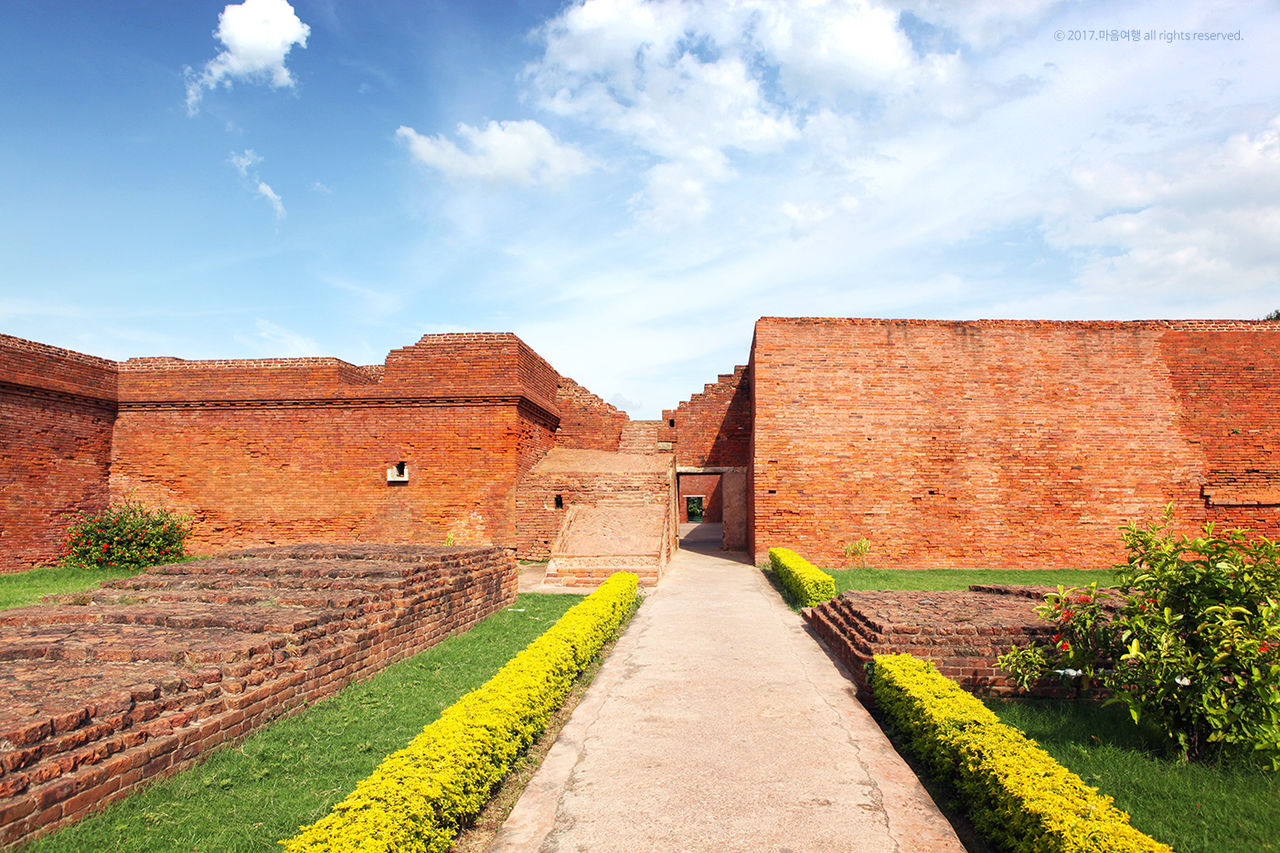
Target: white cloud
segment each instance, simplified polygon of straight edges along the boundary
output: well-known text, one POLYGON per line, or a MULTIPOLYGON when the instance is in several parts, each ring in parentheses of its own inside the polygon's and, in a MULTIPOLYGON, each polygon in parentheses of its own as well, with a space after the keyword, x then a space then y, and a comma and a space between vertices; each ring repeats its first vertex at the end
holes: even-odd
POLYGON ((265 198, 273 208, 277 219, 284 219, 286 212, 281 198, 265 181, 259 181, 256 188, 258 194, 265 198))
POLYGON ((263 157, 252 149, 246 149, 240 153, 233 153, 229 159, 241 177, 245 179, 252 185, 255 192, 270 204, 278 220, 286 217, 286 211, 281 196, 268 184, 259 177, 256 167, 263 162, 263 157))
POLYGON ((262 162, 262 158, 257 152, 252 149, 248 149, 238 154, 233 153, 230 158, 231 161, 241 176, 247 178, 251 169, 262 162))
POLYGON ((304 357, 330 355, 315 340, 267 320, 259 318, 254 323, 256 332, 252 335, 244 334, 234 334, 235 340, 263 357, 304 357))
POLYGON ((543 184, 556 185, 591 170, 596 165, 575 146, 558 143, 548 130, 536 121, 491 121, 482 129, 460 123, 457 130, 469 150, 464 150, 441 135, 427 137, 404 125, 395 134, 407 144, 415 159, 451 178, 477 178, 498 183, 543 184))
POLYGON ((305 48, 311 28, 299 19, 287 0, 245 0, 240 4, 227 5, 219 16, 219 25, 214 34, 224 49, 198 73, 188 68, 187 76, 186 102, 189 115, 194 115, 198 110, 203 93, 220 85, 230 85, 233 80, 263 81, 276 88, 292 87, 295 81, 285 64, 287 56, 295 45, 305 48))

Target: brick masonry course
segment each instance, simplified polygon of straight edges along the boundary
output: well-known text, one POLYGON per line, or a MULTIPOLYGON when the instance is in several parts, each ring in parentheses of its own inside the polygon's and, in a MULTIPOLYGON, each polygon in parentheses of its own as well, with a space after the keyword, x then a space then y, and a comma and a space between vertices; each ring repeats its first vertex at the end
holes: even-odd
POLYGON ((241 738, 260 725, 339 690, 468 627, 514 600, 518 576, 512 553, 493 548, 410 546, 324 545, 245 550, 236 556, 168 565, 82 593, 52 597, 46 605, 0 612, 0 713, 0 845, 10 845, 78 819, 155 778, 189 764, 209 749, 241 738))
MULTIPOLYGON (((966 591, 848 591, 830 601, 802 611, 804 618, 832 653, 847 665, 863 697, 871 697, 866 669, 873 655, 905 653, 934 662, 940 672, 971 692, 986 695, 1019 695, 1023 694, 997 666, 997 658, 1015 646, 1048 641, 1054 628, 1039 618, 1034 609, 1053 588, 1041 586, 974 585, 966 591)), ((1034 693, 1043 696, 1070 695, 1070 686, 1048 683, 1038 686, 1034 693)))
POLYGON ((1193 530, 1205 521, 1247 525, 1274 539, 1280 529, 1280 323, 1241 321, 1041 322, 1025 321, 924 321, 765 318, 757 322, 749 370, 753 392, 753 441, 749 491, 753 556, 760 562, 770 546, 789 546, 819 564, 838 564, 845 544, 865 536, 871 541, 870 564, 898 567, 1106 567, 1123 559, 1119 529, 1128 522, 1153 520, 1171 503, 1180 529, 1193 530))

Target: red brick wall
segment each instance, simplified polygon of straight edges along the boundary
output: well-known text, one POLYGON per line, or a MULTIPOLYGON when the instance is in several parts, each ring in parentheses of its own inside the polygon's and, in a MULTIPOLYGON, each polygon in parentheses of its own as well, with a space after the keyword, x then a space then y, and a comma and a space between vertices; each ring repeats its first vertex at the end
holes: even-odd
POLYGON ((737 366, 732 374, 721 375, 716 383, 706 385, 702 393, 696 394, 673 410, 663 411, 663 418, 667 425, 669 438, 674 444, 677 466, 682 467, 740 467, 748 464, 751 429, 751 405, 749 376, 746 366, 737 366), (675 427, 669 426, 674 419, 675 427))
POLYGON ((619 410, 588 391, 573 380, 566 377, 559 377, 556 405, 560 413, 560 424, 555 436, 556 445, 565 448, 617 451, 623 428, 629 419, 626 413, 619 410))
POLYGON ((189 362, 173 360, 132 360, 122 365, 111 473, 113 498, 136 489, 140 498, 194 514, 193 548, 197 552, 252 545, 310 541, 443 543, 450 535, 456 544, 509 544, 514 536, 514 482, 551 447, 557 374, 512 334, 435 335, 389 354, 383 371, 357 367, 332 359, 189 362), (409 482, 389 485, 385 471, 399 462, 406 462, 409 482))
POLYGON ((1271 532, 1272 538, 1280 528, 1280 401, 1276 386, 1280 379, 1280 323, 1234 324, 1227 328, 1215 328, 1212 324, 1186 323, 1163 334, 1159 345, 1178 397, 1181 430, 1201 446, 1207 465, 1204 489, 1206 519, 1230 527, 1241 526, 1271 532))
MULTIPOLYGON (((1106 566, 1121 557, 1118 530, 1126 521, 1152 519, 1170 502, 1182 527, 1194 527, 1207 518, 1201 486, 1270 465, 1261 480, 1275 484, 1274 449, 1277 443, 1275 351, 1280 343, 1280 323, 1127 323, 953 322, 763 318, 757 324, 751 360, 755 427, 751 480, 753 555, 759 561, 771 546, 789 545, 816 562, 837 563, 845 543, 866 535, 872 543, 868 564, 900 566, 1106 566), (1213 413, 1225 407, 1247 441, 1232 433, 1212 439, 1213 431, 1225 425, 1213 413)), ((1274 506, 1244 512, 1270 535, 1278 533, 1274 506)))
POLYGON ((723 507, 721 481, 722 474, 679 474, 678 479, 679 496, 678 505, 679 522, 685 523, 689 522, 686 497, 699 495, 703 496, 703 522, 721 523, 723 519, 723 507))
POLYGON ((115 416, 116 363, 0 334, 0 572, 12 572, 56 560, 67 522, 80 511, 94 511, 106 505, 112 423, 115 416))

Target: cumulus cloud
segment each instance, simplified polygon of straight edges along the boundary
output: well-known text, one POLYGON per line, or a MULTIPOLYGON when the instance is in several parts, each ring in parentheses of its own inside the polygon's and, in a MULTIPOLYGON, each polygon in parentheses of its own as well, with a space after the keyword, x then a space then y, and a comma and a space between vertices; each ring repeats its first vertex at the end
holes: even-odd
POLYGON ((541 184, 556 185, 591 170, 596 164, 575 146, 559 143, 548 130, 535 120, 491 121, 483 129, 460 123, 457 130, 464 143, 462 148, 442 135, 425 136, 408 127, 399 127, 395 135, 406 144, 415 159, 451 178, 477 178, 498 183, 541 184))
POLYGON ((1232 288, 1261 294, 1280 280, 1280 120, 1278 116, 1257 132, 1235 134, 1219 145, 1193 148, 1153 167, 1130 167, 1114 162, 1076 170, 1071 177, 1076 193, 1070 212, 1054 224, 1047 236, 1056 246, 1087 253, 1080 281, 1087 290, 1104 293, 1119 288, 1151 294, 1169 290, 1184 293, 1213 290, 1229 283, 1232 288))
POLYGON ((228 86, 235 80, 262 81, 276 88, 294 86, 294 80, 285 63, 289 53, 295 45, 305 49, 311 28, 299 19, 287 0, 245 0, 240 4, 227 5, 219 16, 219 25, 214 35, 224 48, 198 72, 187 68, 186 104, 189 115, 197 114, 203 93, 220 85, 228 86))

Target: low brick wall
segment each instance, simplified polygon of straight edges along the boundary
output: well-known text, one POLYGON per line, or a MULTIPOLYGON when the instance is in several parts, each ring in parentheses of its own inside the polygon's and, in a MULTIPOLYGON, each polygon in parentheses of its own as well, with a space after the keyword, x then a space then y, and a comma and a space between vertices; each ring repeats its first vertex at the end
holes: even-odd
MULTIPOLYGON (((940 672, 967 690, 983 695, 1014 695, 1023 693, 996 666, 997 659, 1013 646, 1048 640, 1054 627, 1039 619, 1034 609, 1053 588, 1045 586, 971 586, 968 591, 848 591, 830 601, 803 611, 803 616, 835 656, 848 666, 863 698, 871 696, 866 677, 866 665, 875 654, 905 653, 934 662, 940 672)), ((1047 684, 1034 690, 1036 695, 1071 695, 1069 687, 1047 684)))
POLYGON ((97 590, 58 597, 46 605, 1 612, 0 731, 0 846, 8 846, 79 819, 151 779, 189 765, 203 753, 382 669, 468 627, 515 600, 518 574, 513 556, 499 549, 356 545, 262 548, 217 558, 154 568, 134 578, 106 583, 97 590))

